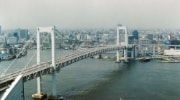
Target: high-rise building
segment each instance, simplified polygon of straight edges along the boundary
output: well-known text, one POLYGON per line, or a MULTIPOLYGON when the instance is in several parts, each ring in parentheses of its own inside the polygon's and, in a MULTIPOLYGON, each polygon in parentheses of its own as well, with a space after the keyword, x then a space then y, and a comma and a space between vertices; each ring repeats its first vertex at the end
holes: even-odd
POLYGON ((23 38, 27 40, 28 38, 28 30, 26 29, 20 29, 19 32, 19 38, 23 38))
MULTIPOLYGON (((170 45, 180 45, 180 40, 170 40, 169 43, 170 41, 170 45)), ((172 46, 169 47, 172 48, 180 49, 180 47, 172 46)))
POLYGON ((128 38, 128 43, 131 44, 137 44, 138 43, 139 35, 138 31, 136 30, 135 29, 132 33, 132 35, 129 35, 128 38))
POLYGON ((128 44, 134 44, 135 37, 131 35, 129 35, 128 38, 128 44))
POLYGON ((18 29, 16 33, 15 31, 16 34, 13 34, 18 36, 14 36, 18 38, 18 43, 24 43, 28 38, 28 30, 26 29, 18 29))
POLYGON ((17 38, 15 37, 8 37, 7 40, 7 44, 14 45, 12 44, 17 44, 17 38))
POLYGON ((134 37, 134 38, 138 40, 139 38, 139 32, 136 30, 135 29, 132 33, 132 34, 134 37))
POLYGON ((153 34, 147 34, 147 39, 152 40, 153 40, 153 34))
POLYGON ((0 48, 3 48, 6 44, 6 38, 4 36, 0 36, 0 48))

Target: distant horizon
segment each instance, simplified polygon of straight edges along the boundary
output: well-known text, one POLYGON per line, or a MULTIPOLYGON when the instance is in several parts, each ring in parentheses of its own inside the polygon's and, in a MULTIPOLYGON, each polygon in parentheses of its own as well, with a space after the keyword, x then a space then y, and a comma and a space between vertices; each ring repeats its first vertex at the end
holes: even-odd
MULTIPOLYGON (((22 27, 8 28, 4 28, 1 24, 0 27, 1 25, 1 30, 9 30, 24 29, 28 29, 32 30, 37 28, 38 27, 49 27, 54 26, 58 29, 60 29, 67 30, 65 29, 72 30, 78 30, 83 29, 87 30, 92 29, 101 29, 99 30, 104 29, 116 29, 118 24, 113 27, 75 27, 77 28, 71 27, 72 28, 65 27, 61 27, 54 25, 47 25, 49 26, 45 25, 44 26, 42 25, 34 27, 22 27)), ((165 28, 159 27, 131 27, 124 25, 122 25, 128 28, 129 29, 136 29, 145 30, 143 29, 147 30, 151 29, 155 30, 157 29, 166 30, 179 30, 180 28, 167 28, 163 27, 165 28)))
MULTIPOLYGON (((180 28, 131 28, 127 27, 128 30, 134 30, 145 31, 154 30, 169 31, 180 31, 180 28)), ((116 27, 102 28, 61 28, 57 27, 57 28, 59 31, 64 30, 108 30, 112 29, 116 30, 116 27)), ((24 28, 26 27, 22 28, 18 27, 19 28, 9 29, 3 29, 1 25, 1 32, 12 31, 14 31, 18 29, 27 29, 31 31, 34 30, 35 32, 36 28, 24 28)), ((45 26, 39 26, 42 27, 47 27, 45 26)))
POLYGON ((104 1, 98 0, 41 0, 0 0, 0 24, 2 27, 2 29, 9 29, 24 28, 28 28, 32 29, 41 26, 46 26, 55 25, 60 28, 71 29, 106 28, 115 28, 117 24, 121 24, 130 28, 135 28, 148 29, 146 28, 154 29, 158 28, 159 29, 180 29, 180 0, 102 0, 104 1))

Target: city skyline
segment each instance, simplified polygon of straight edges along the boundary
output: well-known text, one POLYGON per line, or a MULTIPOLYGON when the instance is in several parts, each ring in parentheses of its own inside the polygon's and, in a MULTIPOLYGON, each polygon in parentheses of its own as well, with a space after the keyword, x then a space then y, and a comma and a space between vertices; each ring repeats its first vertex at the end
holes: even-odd
POLYGON ((115 26, 120 23, 128 27, 133 28, 176 28, 180 28, 180 12, 178 11, 180 8, 180 0, 165 0, 167 1, 161 0, 103 0, 103 2, 99 0, 61 0, 54 0, 53 2, 48 0, 41 0, 37 1, 33 0, 29 1, 29 0, 0 0, 0 24, 2 27, 2 29, 13 29, 21 27, 22 28, 35 28, 39 26, 48 26, 55 25, 59 28, 72 28, 70 29, 79 28, 110 28, 115 26))

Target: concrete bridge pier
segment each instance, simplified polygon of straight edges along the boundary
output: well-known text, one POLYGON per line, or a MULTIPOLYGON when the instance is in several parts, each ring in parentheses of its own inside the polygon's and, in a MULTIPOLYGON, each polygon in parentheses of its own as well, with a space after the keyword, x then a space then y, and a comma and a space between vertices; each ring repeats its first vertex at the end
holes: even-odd
POLYGON ((134 59, 134 46, 131 51, 131 58, 134 59))
MULTIPOLYGON (((41 84, 41 76, 38 76, 37 79, 37 93, 33 94, 32 96, 33 100, 46 100, 47 98, 47 94, 42 93, 41 84)), ((40 30, 41 29, 37 28, 37 65, 40 65, 40 48, 41 50, 40 43, 40 30)))
POLYGON ((101 54, 97 55, 100 57, 97 58, 102 59, 102 55, 101 54))
POLYGON ((132 46, 131 55, 132 60, 134 60, 136 56, 136 47, 134 46, 132 46))
MULTIPOLYGON (((118 25, 117 28, 117 36, 116 45, 119 46, 120 46, 120 37, 119 32, 120 34, 119 30, 120 32, 120 27, 122 26, 118 25)), ((120 54, 118 50, 117 49, 116 57, 116 61, 117 63, 120 62, 120 54)))
POLYGON ((125 46, 124 51, 124 62, 128 62, 127 52, 127 48, 125 46))
POLYGON ((37 93, 32 95, 33 100, 47 100, 47 94, 40 93, 40 94, 37 93))
POLYGON ((116 57, 116 61, 117 63, 120 62, 120 53, 117 49, 116 57))
POLYGON ((136 46, 134 46, 134 58, 135 60, 137 56, 138 58, 138 47, 136 46))
MULTIPOLYGON (((55 70, 56 68, 56 64, 55 60, 56 62, 55 51, 55 26, 51 27, 38 27, 37 30, 37 65, 40 65, 40 49, 41 51, 40 42, 40 33, 47 32, 51 34, 51 44, 52 48, 51 46, 52 52, 51 50, 52 54, 52 71, 53 69, 52 76, 52 93, 50 97, 48 99, 51 100, 58 100, 58 98, 56 92, 56 74, 55 70)), ((37 79, 37 93, 32 95, 33 100, 47 100, 47 96, 47 95, 42 93, 41 90, 41 80, 40 75, 37 79)))
POLYGON ((51 42, 52 48, 51 46, 52 52, 52 68, 53 66, 52 71, 53 69, 52 76, 52 92, 50 96, 49 95, 48 100, 60 100, 57 95, 56 90, 56 82, 57 84, 56 75, 56 63, 55 48, 55 32, 54 34, 55 27, 52 28, 51 37, 51 42))

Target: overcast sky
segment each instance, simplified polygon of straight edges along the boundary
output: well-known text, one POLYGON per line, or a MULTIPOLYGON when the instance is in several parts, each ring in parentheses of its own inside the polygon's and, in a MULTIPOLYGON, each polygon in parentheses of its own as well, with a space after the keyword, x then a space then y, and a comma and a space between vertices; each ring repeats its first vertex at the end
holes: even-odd
POLYGON ((134 28, 180 28, 180 0, 0 0, 0 24, 3 29, 18 28, 34 28, 40 26, 47 26, 54 25, 60 28, 111 28, 116 27, 117 24, 120 23, 129 27, 134 28))

